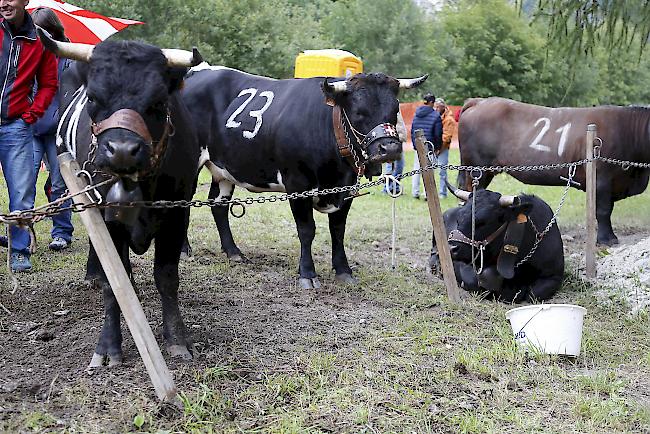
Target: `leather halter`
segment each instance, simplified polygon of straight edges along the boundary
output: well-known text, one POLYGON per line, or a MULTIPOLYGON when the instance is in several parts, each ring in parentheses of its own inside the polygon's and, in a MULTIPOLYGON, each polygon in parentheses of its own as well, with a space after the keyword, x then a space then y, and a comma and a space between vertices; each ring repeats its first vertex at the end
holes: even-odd
POLYGON ((107 118, 100 122, 91 124, 91 128, 94 142, 96 142, 98 136, 109 129, 120 128, 128 130, 140 136, 151 149, 150 168, 140 175, 144 177, 150 174, 158 167, 167 148, 168 138, 174 135, 173 126, 169 109, 167 110, 166 119, 164 130, 159 140, 154 141, 144 120, 140 114, 136 111, 131 109, 121 109, 116 111, 107 118))
POLYGON ((332 115, 333 113, 333 125, 339 154, 349 162, 352 167, 356 169, 358 176, 361 176, 365 171, 365 160, 367 160, 367 149, 375 141, 385 137, 392 137, 399 140, 396 127, 388 123, 382 123, 374 127, 371 131, 366 134, 361 133, 354 128, 343 108, 328 99, 327 104, 333 106, 332 115), (354 157, 355 152, 353 148, 354 145, 349 141, 345 128, 344 119, 343 121, 342 114, 354 135, 364 160, 363 162, 359 161, 358 164, 354 157))
POLYGON ((358 176, 364 175, 365 170, 365 165, 361 161, 359 167, 357 164, 352 153, 352 144, 349 142, 345 132, 341 114, 341 106, 333 104, 332 114, 333 116, 333 126, 336 139, 338 152, 341 158, 345 158, 352 168, 354 168, 358 176))
POLYGON ((448 241, 454 241, 463 243, 472 246, 476 248, 483 249, 495 240, 506 228, 509 222, 504 222, 499 228, 486 238, 481 241, 471 239, 464 234, 458 229, 452 230, 449 234, 448 241))

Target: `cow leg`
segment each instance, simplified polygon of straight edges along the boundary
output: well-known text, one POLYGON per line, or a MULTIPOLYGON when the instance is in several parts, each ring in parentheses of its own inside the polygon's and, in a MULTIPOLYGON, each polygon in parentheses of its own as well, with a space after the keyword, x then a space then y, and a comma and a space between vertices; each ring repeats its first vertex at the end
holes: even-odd
POLYGON ((337 281, 349 284, 355 284, 359 282, 352 276, 352 271, 349 265, 344 246, 344 240, 347 218, 352 201, 347 199, 343 204, 342 208, 335 212, 328 214, 329 226, 332 244, 332 265, 335 272, 337 281))
POLYGON ((466 263, 458 261, 453 261, 454 269, 456 276, 457 281, 460 287, 466 291, 475 292, 481 291, 481 289, 478 281, 478 277, 471 264, 466 263))
POLYGON ((181 250, 181 259, 186 260, 190 260, 193 255, 192 252, 192 248, 189 241, 189 240, 186 234, 186 236, 181 250))
MULTIPOLYGON (((478 188, 482 189, 486 189, 494 178, 495 174, 494 172, 483 172, 481 178, 479 179, 478 188)), ((469 180, 468 181, 471 188, 472 182, 472 178, 468 176, 469 180)))
MULTIPOLYGON (((222 250, 227 256, 229 260, 240 262, 250 262, 242 253, 235 243, 229 223, 229 207, 225 206, 214 206, 212 210, 213 217, 218 230, 221 242, 222 250)), ((209 198, 219 200, 223 199, 230 200, 234 192, 234 185, 224 180, 217 182, 212 182, 209 194, 209 198)))
POLYGON ((311 197, 306 199, 294 199, 290 200, 290 205, 296 225, 301 247, 301 252, 299 266, 299 283, 303 289, 316 289, 320 288, 320 283, 318 279, 312 257, 311 248, 313 240, 315 236, 315 223, 313 215, 312 201, 311 197))
POLYGON ((174 214, 180 218, 173 218, 169 216, 164 220, 159 233, 165 236, 156 236, 155 243, 154 274, 155 283, 161 297, 163 326, 163 335, 167 343, 168 350, 172 357, 179 357, 185 360, 192 359, 185 325, 182 319, 178 303, 179 274, 178 270, 181 251, 186 234, 189 217, 189 210, 175 210, 174 214))
MULTIPOLYGON (((123 359, 121 346, 122 342, 122 337, 120 323, 120 315, 121 311, 92 243, 90 243, 90 249, 88 258, 86 278, 92 281, 92 287, 102 289, 105 315, 104 322, 96 348, 88 368, 96 368, 107 365, 112 366, 121 364, 123 359)), ((113 241, 128 275, 133 275, 129 258, 129 247, 125 241, 126 233, 115 234, 118 230, 109 226, 113 241)))
POLYGON ((558 291, 562 284, 563 276, 559 275, 560 276, 543 277, 535 281, 532 285, 527 296, 530 301, 535 302, 549 299, 558 291))
POLYGON ((611 215, 613 210, 614 204, 610 189, 599 183, 597 190, 598 192, 596 202, 596 214, 598 226, 597 237, 597 243, 608 246, 618 244, 618 239, 614 233, 611 222, 611 215))

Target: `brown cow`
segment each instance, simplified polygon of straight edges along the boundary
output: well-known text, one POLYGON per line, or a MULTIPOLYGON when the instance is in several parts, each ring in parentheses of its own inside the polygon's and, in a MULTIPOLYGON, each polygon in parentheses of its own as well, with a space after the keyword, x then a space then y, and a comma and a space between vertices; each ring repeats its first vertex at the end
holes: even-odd
MULTIPOLYGON (((639 162, 650 162, 650 108, 639 107, 602 106, 590 108, 551 108, 523 103, 503 98, 492 97, 487 99, 477 98, 468 100, 463 107, 459 125, 459 142, 462 165, 522 165, 570 162, 585 158, 585 140, 587 124, 596 124, 598 137, 603 141, 601 156, 639 162)), ((611 218, 614 202, 643 192, 647 186, 650 173, 649 169, 631 168, 625 170, 620 166, 598 161, 597 166, 597 198, 598 242, 607 245, 619 243, 611 225, 611 218)), ((511 172, 512 176, 524 183, 542 185, 563 185, 567 183, 559 177, 567 177, 567 168, 554 170, 511 172)), ((579 165, 574 180, 581 184, 576 188, 585 189, 585 167, 579 165)), ((487 172, 480 179, 479 187, 486 188, 496 174, 487 172)))

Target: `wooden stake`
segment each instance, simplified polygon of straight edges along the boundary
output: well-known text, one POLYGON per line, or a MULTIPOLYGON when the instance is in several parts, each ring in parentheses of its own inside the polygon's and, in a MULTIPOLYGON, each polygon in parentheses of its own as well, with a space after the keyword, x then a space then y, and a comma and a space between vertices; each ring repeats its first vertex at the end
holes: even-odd
MULTIPOLYGON (((90 208, 80 213, 80 217, 87 231, 117 300, 123 315, 147 370, 159 399, 163 401, 176 401, 177 390, 172 377, 167 366, 127 274, 125 270, 100 212, 97 208, 90 208)), ((70 192, 75 194, 86 187, 87 183, 76 175, 80 170, 78 164, 68 151, 58 156, 61 173, 70 192)), ((74 197, 75 203, 87 204, 91 203, 89 198, 84 194, 74 197)))
MULTIPOLYGON (((429 212, 439 257, 442 269, 443 278, 445 283, 449 300, 455 303, 461 301, 461 295, 457 283, 449 248, 446 229, 444 223, 433 170, 421 172, 424 184, 429 212)), ((415 131, 415 143, 421 169, 426 167, 429 163, 425 144, 426 140, 422 129, 415 131)))
MULTIPOLYGON (((586 276, 587 280, 596 278, 596 267, 595 263, 597 234, 596 207, 596 164, 593 160, 586 164, 586 229, 587 233, 585 250, 586 276)), ((593 144, 597 133, 595 124, 589 124, 587 127, 586 140, 586 159, 593 159, 593 144)))

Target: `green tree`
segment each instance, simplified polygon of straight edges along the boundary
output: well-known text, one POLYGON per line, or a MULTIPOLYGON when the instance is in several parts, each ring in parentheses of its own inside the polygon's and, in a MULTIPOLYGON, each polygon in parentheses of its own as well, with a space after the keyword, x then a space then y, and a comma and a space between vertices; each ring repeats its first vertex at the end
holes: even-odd
POLYGON ((147 25, 131 27, 120 34, 120 38, 137 38, 162 47, 187 48, 197 46, 205 59, 210 62, 244 70, 248 72, 280 78, 292 77, 295 58, 300 51, 306 48, 327 48, 331 44, 328 38, 322 34, 317 20, 318 10, 313 4, 301 6, 286 0, 240 0, 236 1, 220 0, 199 1, 195 0, 147 0, 115 0, 109 4, 98 0, 81 0, 77 4, 104 14, 121 16, 144 21, 147 25))
POLYGON ((487 0, 479 2, 461 2, 458 7, 445 9, 442 19, 442 25, 446 33, 452 36, 456 46, 462 52, 458 68, 458 77, 454 79, 454 93, 457 98, 463 98, 471 96, 489 96, 496 95, 524 101, 538 101, 544 99, 543 83, 540 82, 540 71, 544 71, 544 40, 533 33, 524 18, 520 17, 512 6, 503 0, 487 0))
MULTIPOLYGON (((445 72, 450 66, 445 59, 454 57, 446 55, 452 47, 450 38, 442 37, 442 44, 436 44, 432 18, 428 16, 411 0, 348 0, 331 3, 330 14, 323 19, 323 32, 331 36, 334 48, 347 50, 361 57, 364 62, 364 70, 370 72, 382 72, 395 77, 413 77, 428 73, 430 77, 423 87, 437 90, 446 83, 445 72)), ((418 98, 422 90, 413 90, 401 97, 405 100, 418 98)))
MULTIPOLYGON (((548 25, 548 33, 549 39, 560 42, 568 53, 591 53, 596 46, 603 45, 609 49, 624 49, 636 44, 642 52, 647 45, 650 35, 650 2, 646 0, 539 0, 534 13, 535 17, 548 25)), ((520 7, 525 4, 527 0, 515 0, 520 7)))

